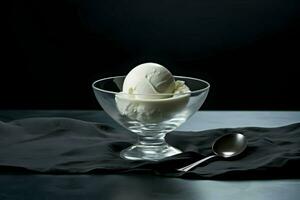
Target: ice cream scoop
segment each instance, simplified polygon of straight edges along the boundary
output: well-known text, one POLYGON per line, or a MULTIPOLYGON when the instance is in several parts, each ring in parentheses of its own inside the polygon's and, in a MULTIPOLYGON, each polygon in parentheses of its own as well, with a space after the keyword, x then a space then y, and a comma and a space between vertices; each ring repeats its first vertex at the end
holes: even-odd
POLYGON ((123 86, 123 92, 127 94, 138 94, 138 98, 154 99, 159 98, 169 97, 173 94, 175 87, 175 81, 170 71, 161 65, 154 63, 145 63, 137 66, 129 72, 124 81, 123 86), (166 94, 166 96, 158 95, 156 94, 166 94))
POLYGON ((170 71, 161 65, 154 63, 145 63, 137 66, 128 73, 123 83, 122 91, 115 98, 118 110, 123 115, 128 117, 133 120, 152 123, 165 120, 170 118, 184 107, 188 102, 190 94, 190 91, 183 81, 177 80, 176 82, 170 71))

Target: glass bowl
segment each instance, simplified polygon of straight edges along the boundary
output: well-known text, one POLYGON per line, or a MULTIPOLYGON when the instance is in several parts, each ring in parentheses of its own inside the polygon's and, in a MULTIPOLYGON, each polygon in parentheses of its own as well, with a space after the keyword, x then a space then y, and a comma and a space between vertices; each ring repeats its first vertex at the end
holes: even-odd
POLYGON ((120 157, 131 160, 151 160, 156 161, 182 152, 182 151, 166 143, 165 138, 166 134, 174 130, 182 124, 196 112, 203 104, 209 92, 210 84, 206 81, 195 78, 179 76, 174 76, 175 81, 179 80, 184 82, 188 87, 192 91, 179 94, 157 94, 153 95, 143 94, 132 95, 123 93, 122 90, 123 82, 126 76, 117 76, 97 80, 92 84, 93 90, 97 100, 105 112, 117 122, 124 127, 134 133, 138 135, 137 143, 122 151, 121 150, 120 157))

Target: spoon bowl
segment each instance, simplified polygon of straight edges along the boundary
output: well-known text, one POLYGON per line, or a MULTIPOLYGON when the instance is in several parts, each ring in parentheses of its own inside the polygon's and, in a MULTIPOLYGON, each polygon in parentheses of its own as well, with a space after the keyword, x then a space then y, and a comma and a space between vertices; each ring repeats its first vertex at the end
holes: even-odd
POLYGON ((240 154, 246 149, 247 145, 247 141, 244 135, 240 133, 231 133, 229 134, 223 135, 216 139, 212 146, 212 151, 218 156, 225 158, 227 158, 239 155, 240 154))
POLYGON ((236 156, 242 153, 246 149, 247 145, 247 140, 245 136, 243 134, 239 133, 231 133, 219 137, 214 141, 212 146, 212 150, 214 154, 204 158, 189 165, 181 168, 176 171, 186 172, 204 162, 210 159, 215 157, 228 158, 236 156))

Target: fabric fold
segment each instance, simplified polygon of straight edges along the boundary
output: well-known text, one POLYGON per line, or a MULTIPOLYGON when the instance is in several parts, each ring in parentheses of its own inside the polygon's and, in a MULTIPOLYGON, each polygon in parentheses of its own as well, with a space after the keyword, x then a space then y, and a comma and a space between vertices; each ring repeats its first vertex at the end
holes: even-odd
POLYGON ((120 158, 119 152, 128 147, 136 141, 135 135, 124 129, 114 128, 106 124, 89 122, 68 118, 51 118, 29 118, 7 122, 0 122, 0 172, 15 171, 23 171, 52 174, 85 173, 122 173, 147 172, 174 177, 180 177, 201 179, 229 179, 300 178, 298 170, 300 166, 300 123, 274 128, 253 127, 227 128, 201 131, 197 132, 173 132, 168 134, 166 139, 169 143, 185 152, 159 161, 131 161, 120 158), (228 160, 219 158, 206 162, 186 173, 180 173, 174 170, 212 154, 211 145, 214 140, 221 135, 234 132, 241 132, 248 138, 248 146, 245 152, 237 158, 228 160))

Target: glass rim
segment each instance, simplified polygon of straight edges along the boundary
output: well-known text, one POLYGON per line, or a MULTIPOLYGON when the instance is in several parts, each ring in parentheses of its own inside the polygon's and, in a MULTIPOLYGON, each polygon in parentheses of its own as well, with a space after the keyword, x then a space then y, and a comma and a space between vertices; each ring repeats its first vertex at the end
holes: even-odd
MULTIPOLYGON (((192 77, 182 76, 177 76, 175 75, 172 77, 176 78, 180 79, 180 78, 184 79, 188 79, 201 82, 206 84, 207 86, 201 89, 197 90, 195 90, 187 92, 179 93, 179 95, 190 94, 192 94, 202 92, 208 90, 210 87, 210 83, 202 79, 192 77)), ((121 76, 113 76, 99 79, 93 82, 92 85, 93 89, 101 92, 113 94, 128 94, 121 91, 120 92, 116 92, 100 88, 95 86, 98 82, 106 81, 107 80, 117 78, 124 78, 127 76, 125 75, 121 76)), ((161 96, 170 95, 174 95, 174 93, 160 93, 158 94, 131 94, 133 95, 137 95, 137 96, 141 95, 146 96, 144 95, 153 96, 161 96)), ((128 95, 130 95, 129 93, 128 95)))

